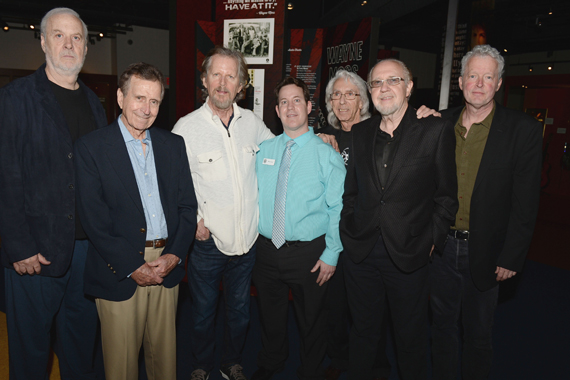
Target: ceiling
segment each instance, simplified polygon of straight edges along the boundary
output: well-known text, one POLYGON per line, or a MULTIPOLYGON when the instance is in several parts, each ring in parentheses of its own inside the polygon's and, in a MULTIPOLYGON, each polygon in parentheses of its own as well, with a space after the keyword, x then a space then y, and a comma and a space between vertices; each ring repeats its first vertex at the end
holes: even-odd
MULTIPOLYGON (((437 53, 441 50, 441 39, 447 16, 448 0, 369 0, 363 5, 363 0, 284 0, 294 4, 293 10, 287 12, 288 25, 292 28, 305 28, 324 27, 361 19, 370 16, 380 19, 379 43, 389 48, 393 46, 428 52, 437 53)), ((477 19, 486 25, 488 43, 500 49, 508 49, 508 55, 540 51, 570 50, 570 0, 459 0, 459 20, 472 21, 477 19)), ((92 30, 97 31, 113 28, 120 33, 122 28, 134 25, 165 29, 169 29, 169 4, 176 0, 79 0, 73 1, 51 0, 0 0, 0 18, 5 22, 38 23, 46 11, 57 6, 67 6, 77 11, 92 30)))

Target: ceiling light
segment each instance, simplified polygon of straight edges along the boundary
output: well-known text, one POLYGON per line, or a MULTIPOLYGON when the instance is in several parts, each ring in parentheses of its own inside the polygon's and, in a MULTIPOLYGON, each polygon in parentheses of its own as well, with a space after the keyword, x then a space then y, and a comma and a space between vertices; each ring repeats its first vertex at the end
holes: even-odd
POLYGON ((101 31, 99 34, 99 37, 104 37, 104 35, 101 31))
POLYGON ((294 6, 293 3, 288 3, 287 5, 287 9, 289 10, 293 10, 294 6))
POLYGON ((503 49, 506 54, 507 50, 506 47, 505 49, 503 49))
POLYGON ((550 72, 552 70, 552 66, 548 66, 547 70, 548 69, 550 72))
POLYGON ((32 24, 31 25, 30 23, 29 28, 33 30, 35 29, 35 26, 32 24))
POLYGON ((8 32, 10 28, 9 27, 7 23, 5 21, 1 21, 2 28, 4 32, 8 32))
POLYGON ((533 67, 531 66, 529 66, 529 70, 528 68, 529 72, 531 72, 533 71, 533 67))

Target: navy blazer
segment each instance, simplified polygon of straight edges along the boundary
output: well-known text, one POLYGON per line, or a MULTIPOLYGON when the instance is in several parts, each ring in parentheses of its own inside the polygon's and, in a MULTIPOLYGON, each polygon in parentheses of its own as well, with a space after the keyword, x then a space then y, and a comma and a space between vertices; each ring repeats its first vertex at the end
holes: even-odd
MULTIPOLYGON (((129 275, 145 263, 144 258, 146 235, 146 220, 132 164, 117 120, 108 126, 88 134, 77 140, 75 147, 78 187, 78 207, 82 223, 91 243, 86 262, 84 292, 93 296, 113 301, 128 300, 134 293, 138 284, 129 275)), ((195 234, 197 204, 185 146, 183 138, 158 128, 152 128, 151 135, 160 196, 168 231, 168 241, 163 251, 178 256, 182 261, 164 279, 163 286, 170 288, 178 284, 184 276, 184 261, 195 234)))
POLYGON ((355 263, 359 263, 367 257, 372 250, 380 234, 382 234, 388 253, 396 265, 404 272, 411 272, 427 264, 432 245, 441 250, 445 243, 449 229, 457 211, 457 184, 454 154, 455 141, 452 124, 435 117, 417 119, 414 108, 409 106, 399 126, 400 139, 387 182, 381 186, 377 173, 374 150, 381 117, 375 116, 352 127, 352 138, 351 157, 348 164, 340 227, 344 250, 355 263))
MULTIPOLYGON (((72 138, 62 110, 56 100, 45 72, 45 63, 33 74, 10 83, 0 90, 0 234, 2 241, 1 261, 3 266, 13 269, 13 263, 26 259, 40 253, 52 263, 42 267, 41 275, 55 277, 62 276, 68 269, 73 251, 75 236, 75 176, 72 138)), ((84 117, 92 117, 98 128, 103 127, 107 124, 105 113, 98 97, 78 79, 86 95, 93 113, 84 117)))
MULTIPOLYGON (((474 186, 470 207, 469 240, 468 244, 470 269, 475 284, 482 292, 497 285, 495 270, 497 266, 518 272, 522 270, 533 233, 539 205, 542 158, 542 128, 540 123, 522 112, 506 108, 496 103, 496 108, 474 186)), ((456 123, 464 107, 442 111, 442 118, 456 123)))

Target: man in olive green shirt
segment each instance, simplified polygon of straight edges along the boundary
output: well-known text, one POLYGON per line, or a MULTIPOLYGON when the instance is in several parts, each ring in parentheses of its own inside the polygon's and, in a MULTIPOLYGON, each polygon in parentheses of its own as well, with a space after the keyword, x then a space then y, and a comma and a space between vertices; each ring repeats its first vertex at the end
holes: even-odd
POLYGON ((532 235, 538 208, 540 185, 542 130, 539 123, 522 112, 503 108, 492 99, 501 86, 504 62, 498 51, 488 45, 479 45, 463 57, 459 84, 465 99, 466 106, 442 112, 442 117, 455 122, 456 146, 456 160, 459 209, 444 251, 435 253, 430 272, 430 299, 433 317, 432 334, 433 378, 440 380, 455 380, 457 376, 459 339, 458 328, 460 315, 464 333, 461 364, 463 380, 486 379, 490 371, 492 359, 492 328, 498 293, 498 283, 512 277, 522 270, 532 235))

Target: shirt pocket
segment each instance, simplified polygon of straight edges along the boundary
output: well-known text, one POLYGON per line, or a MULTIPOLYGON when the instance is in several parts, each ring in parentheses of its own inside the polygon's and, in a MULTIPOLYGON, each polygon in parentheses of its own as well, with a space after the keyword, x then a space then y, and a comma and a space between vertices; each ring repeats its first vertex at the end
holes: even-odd
POLYGON ((219 181, 225 179, 227 176, 227 168, 224 161, 222 151, 211 151, 213 152, 208 152, 197 155, 199 166, 198 170, 199 174, 203 177, 205 181, 219 181))

